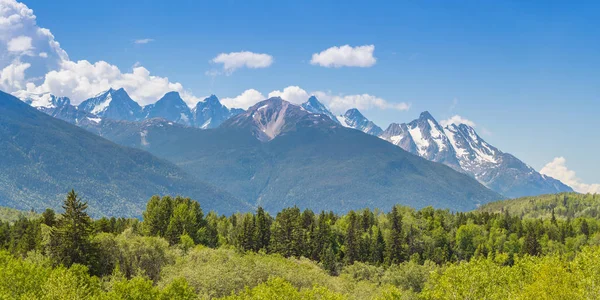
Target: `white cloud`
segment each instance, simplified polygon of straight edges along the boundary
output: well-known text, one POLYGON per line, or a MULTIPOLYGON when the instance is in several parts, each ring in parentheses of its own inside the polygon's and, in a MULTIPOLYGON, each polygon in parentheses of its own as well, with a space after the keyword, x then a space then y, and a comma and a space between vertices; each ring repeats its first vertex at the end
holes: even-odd
POLYGON ((3 90, 8 90, 21 89, 25 88, 26 83, 25 80, 25 72, 31 65, 28 63, 15 62, 3 68, 0 72, 0 88, 3 90))
POLYGON ((137 44, 147 44, 156 40, 150 38, 146 38, 144 39, 140 39, 134 40, 134 43, 137 44))
MULTIPOLYGON (((171 82, 168 78, 152 75, 149 70, 137 64, 128 72, 123 72, 116 66, 104 61, 92 62, 85 60, 71 61, 66 52, 55 39, 50 30, 38 27, 34 13, 25 4, 10 0, 0 0, 0 49, 5 48, 11 50, 4 55, 0 55, 0 89, 18 95, 25 95, 29 93, 50 93, 60 96, 69 96, 75 105, 110 87, 117 88, 123 87, 132 97, 142 105, 153 103, 166 93, 170 91, 177 91, 190 106, 201 100, 194 96, 179 83, 171 82), (35 48, 40 54, 23 56, 23 51, 30 51, 35 48)), ((143 43, 151 42, 152 38, 136 41, 143 43)))
POLYGON ((373 55, 375 47, 374 45, 368 45, 353 47, 346 45, 339 47, 331 47, 319 53, 312 54, 311 64, 326 67, 371 67, 376 63, 376 59, 373 55))
POLYGON ((141 66, 135 66, 130 73, 124 73, 115 66, 103 61, 92 63, 86 60, 76 61, 66 61, 62 63, 59 70, 50 71, 45 75, 43 83, 38 86, 28 86, 27 91, 33 93, 42 93, 49 92, 56 95, 66 96, 72 99, 74 105, 111 87, 116 88, 124 88, 132 98, 142 105, 152 104, 170 90, 179 92, 184 100, 191 106, 200 100, 184 89, 180 83, 172 83, 167 77, 154 76, 145 68, 141 66))
POLYGON ((569 170, 566 164, 566 159, 563 157, 557 157, 543 167, 540 171, 540 173, 554 178, 559 180, 565 184, 573 188, 576 192, 583 193, 600 193, 600 184, 590 184, 582 183, 580 179, 576 175, 575 171, 569 170))
POLYGON ((221 99, 222 104, 230 108, 239 108, 246 109, 259 102, 266 99, 263 94, 258 91, 254 89, 248 89, 241 94, 235 97, 231 98, 225 98, 221 99))
POLYGON ((10 40, 7 44, 7 50, 10 52, 16 52, 23 53, 33 49, 32 44, 32 38, 27 36, 19 36, 10 40))
MULTIPOLYGON (((378 97, 368 94, 346 95, 334 95, 329 92, 315 91, 310 93, 298 86, 289 86, 281 90, 275 90, 269 93, 267 97, 280 97, 289 102, 296 104, 300 104, 306 102, 311 95, 314 95, 331 110, 334 114, 341 114, 351 108, 356 108, 360 110, 379 109, 392 109, 402 111, 408 110, 411 106, 406 103, 392 103, 378 97)), ((233 98, 225 98, 221 100, 227 107, 247 108, 267 98, 260 92, 254 89, 249 89, 240 95, 233 98)))
POLYGON ((360 110, 378 109, 385 110, 391 109, 401 111, 406 111, 410 109, 410 104, 403 102, 397 103, 393 103, 373 95, 367 94, 343 95, 333 95, 327 92, 317 91, 312 93, 331 110, 334 114, 340 114, 352 108, 356 108, 360 110))
POLYGON ((297 86, 288 86, 281 91, 277 90, 270 92, 268 95, 269 98, 274 97, 280 97, 285 100, 292 103, 297 104, 301 104, 307 101, 310 96, 306 91, 301 88, 297 86))
POLYGON ((440 123, 441 125, 445 127, 451 124, 459 125, 461 124, 465 124, 471 127, 475 128, 476 126, 477 125, 473 122, 469 120, 458 115, 455 115, 450 118, 446 120, 442 120, 440 123))
POLYGON ((219 64, 223 64, 223 69, 226 74, 231 74, 236 70, 243 67, 252 68, 265 68, 270 66, 273 62, 273 57, 267 54, 255 53, 247 51, 243 51, 241 52, 221 53, 211 60, 211 62, 219 64))

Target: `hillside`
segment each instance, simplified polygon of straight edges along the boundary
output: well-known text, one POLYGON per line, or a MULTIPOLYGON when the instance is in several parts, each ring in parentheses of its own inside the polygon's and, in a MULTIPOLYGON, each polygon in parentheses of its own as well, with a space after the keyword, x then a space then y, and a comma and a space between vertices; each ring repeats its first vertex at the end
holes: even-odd
POLYGON ((0 174, 0 205, 26 210, 33 208, 59 208, 66 192, 73 188, 77 190, 90 205, 90 212, 95 215, 139 216, 145 206, 145 202, 154 194, 186 194, 201 202, 206 209, 215 209, 224 214, 246 208, 232 196, 194 178, 171 163, 158 158, 146 152, 117 145, 69 123, 56 119, 36 110, 13 96, 0 92, 0 174))
POLYGON ((142 123, 132 123, 105 120, 100 124, 89 129, 117 143, 146 150, 157 156, 173 162, 199 179, 220 187, 253 206, 262 206, 270 212, 294 205, 315 210, 330 210, 341 212, 365 207, 374 208, 390 207, 398 203, 419 208, 431 205, 436 207, 462 211, 475 209, 479 204, 501 199, 500 195, 489 190, 467 175, 459 173, 445 166, 422 159, 376 137, 351 129, 345 128, 320 115, 312 115, 294 106, 270 101, 274 107, 265 107, 266 103, 259 103, 245 113, 228 120, 219 129, 203 130, 183 126, 159 119, 149 120, 142 123), (276 109, 285 107, 285 112, 276 109))
POLYGON ((506 211, 512 214, 530 218, 551 218, 553 209, 556 217, 568 218, 585 217, 600 218, 600 194, 594 194, 562 193, 560 194, 552 194, 528 197, 494 202, 484 205, 477 210, 481 211, 492 212, 496 213, 506 211))

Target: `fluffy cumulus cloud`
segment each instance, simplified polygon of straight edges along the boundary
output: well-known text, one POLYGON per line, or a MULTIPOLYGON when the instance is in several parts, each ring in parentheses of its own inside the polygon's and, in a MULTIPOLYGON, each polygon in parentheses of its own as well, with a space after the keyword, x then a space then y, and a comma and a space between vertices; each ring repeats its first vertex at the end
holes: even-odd
MULTIPOLYGON (((105 61, 91 62, 85 60, 71 61, 66 52, 57 41, 49 29, 39 27, 36 22, 36 17, 31 9, 24 4, 11 0, 0 0, 0 53, 4 53, 0 58, 0 89, 14 94, 21 97, 25 97, 29 94, 51 93, 60 96, 69 96, 74 105, 111 87, 116 88, 124 87, 131 97, 142 105, 153 103, 168 91, 178 91, 188 104, 193 105, 200 99, 195 97, 179 83, 171 82, 168 78, 152 75, 149 70, 138 64, 131 69, 125 72, 105 61)), ((138 43, 149 43, 151 39, 137 40, 138 43)))
POLYGON ((446 120, 443 120, 439 123, 444 127, 449 125, 452 124, 458 125, 463 124, 465 124, 471 127, 475 128, 476 126, 477 125, 473 122, 469 120, 458 115, 455 115, 450 118, 446 120))
POLYGON ((573 188, 576 192, 583 193, 600 193, 600 184, 587 184, 582 182, 576 175, 575 171, 568 169, 566 163, 566 159, 563 157, 557 157, 543 167, 540 171, 540 173, 554 178, 559 180, 565 184, 573 188))
POLYGON ((255 53, 247 51, 240 52, 222 53, 211 60, 212 63, 221 64, 223 65, 223 70, 226 74, 230 74, 239 69, 244 67, 249 68, 265 68, 270 66, 273 62, 273 58, 271 55, 259 53, 255 53))
POLYGON ((347 45, 337 47, 331 47, 319 53, 312 54, 311 64, 326 67, 372 67, 376 62, 376 58, 372 55, 375 49, 375 45, 368 45, 353 47, 347 45))
POLYGON ((233 108, 239 108, 246 109, 259 102, 266 99, 264 95, 260 92, 254 89, 248 89, 241 94, 235 97, 231 98, 222 98, 221 100, 222 104, 228 107, 233 108))
POLYGON ((310 96, 305 90, 297 86, 288 86, 281 91, 277 90, 273 91, 268 94, 268 97, 280 97, 285 100, 295 104, 301 104, 307 101, 310 96))
POLYGON ((11 39, 7 44, 7 50, 10 52, 24 53, 28 52, 33 49, 32 42, 32 38, 27 36, 21 36, 11 39))
POLYGON ((335 95, 328 92, 317 91, 312 93, 334 113, 340 114, 351 108, 356 108, 360 110, 366 110, 373 109, 406 111, 410 109, 410 104, 403 102, 397 103, 391 102, 376 96, 368 94, 340 95, 335 95))
MULTIPOLYGON (((268 97, 280 97, 285 100, 295 104, 300 104, 306 102, 311 95, 314 95, 331 110, 334 114, 340 114, 351 108, 356 108, 360 110, 379 109, 391 109, 401 111, 405 111, 409 109, 410 105, 404 102, 398 103, 393 103, 375 96, 367 94, 345 95, 335 95, 329 92, 317 91, 309 92, 297 86, 289 86, 281 90, 277 90, 267 93, 268 97)), ((245 109, 267 98, 261 93, 254 89, 244 91, 240 96, 222 99, 222 102, 229 107, 243 108, 245 109)))

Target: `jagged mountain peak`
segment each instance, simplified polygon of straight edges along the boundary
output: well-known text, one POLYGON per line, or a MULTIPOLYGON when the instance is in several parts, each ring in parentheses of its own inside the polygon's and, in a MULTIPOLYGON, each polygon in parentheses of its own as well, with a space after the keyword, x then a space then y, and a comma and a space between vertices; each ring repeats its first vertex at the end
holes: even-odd
POLYGON ((217 96, 213 94, 211 94, 211 95, 203 100, 204 101, 198 102, 200 103, 202 102, 206 104, 215 105, 222 105, 217 96))
POLYGON ((339 123, 339 121, 332 112, 313 95, 312 97, 311 95, 307 101, 300 106, 309 112, 314 113, 322 114, 328 117, 337 123, 339 123))
POLYGON ((365 133, 377 136, 384 132, 381 128, 371 121, 366 118, 357 108, 352 108, 347 110, 345 114, 337 117, 338 122, 343 126, 359 130, 365 133))
POLYGON ((69 97, 58 97, 50 93, 46 93, 38 94, 28 93, 21 98, 23 101, 29 104, 33 107, 40 109, 41 108, 53 109, 65 106, 71 104, 69 97))
POLYGON ((127 92, 123 88, 115 89, 111 87, 107 90, 98 94, 94 97, 88 99, 79 104, 78 108, 83 111, 101 118, 108 118, 118 120, 136 121, 140 117, 142 110, 141 106, 129 96, 127 92))
POLYGON ((429 160, 445 164, 457 170, 468 174, 493 190, 509 197, 515 197, 567 191, 573 190, 556 179, 543 176, 527 165, 512 155, 503 152, 488 143, 478 135, 474 127, 464 123, 449 123, 442 127, 429 112, 425 111, 418 118, 407 124, 391 124, 379 137, 401 147, 405 150, 429 160))
POLYGON ((162 118, 185 125, 193 125, 194 121, 191 109, 189 107, 177 91, 172 91, 167 93, 156 102, 153 104, 148 105, 144 107, 143 112, 144 118, 162 118))
POLYGON ((230 128, 241 128, 251 130, 260 141, 267 142, 286 132, 303 128, 329 128, 338 126, 335 122, 328 117, 317 113, 312 113, 279 97, 271 97, 256 104, 251 107, 245 112, 235 116, 223 123, 221 127, 230 128))
POLYGON ((223 105, 220 101, 217 96, 212 95, 199 102, 195 106, 192 111, 194 123, 194 126, 198 127, 202 129, 206 129, 215 128, 219 126, 226 120, 233 116, 239 114, 244 110, 237 110, 239 109, 232 110, 223 105))

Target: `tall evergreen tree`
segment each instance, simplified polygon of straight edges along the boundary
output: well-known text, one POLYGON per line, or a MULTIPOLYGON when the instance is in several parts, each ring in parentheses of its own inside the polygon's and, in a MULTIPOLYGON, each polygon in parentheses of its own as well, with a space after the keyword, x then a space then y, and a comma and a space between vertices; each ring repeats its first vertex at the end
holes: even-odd
POLYGON ((346 235, 344 257, 346 264, 350 265, 354 263, 359 257, 359 240, 357 227, 358 227, 358 219, 354 211, 350 211, 348 214, 348 227, 346 231, 346 235))
POLYGON ((389 241, 387 245, 386 262, 388 264, 397 264, 403 262, 405 259, 403 241, 402 222, 402 218, 398 211, 396 206, 394 206, 389 216, 391 223, 391 228, 389 241))
POLYGON ((378 227, 374 232, 371 245, 371 255, 370 262, 379 265, 379 264, 383 263, 385 254, 385 243, 383 235, 378 227))
POLYGON ((254 251, 257 249, 256 244, 256 218, 252 213, 248 213, 243 215, 243 219, 241 223, 242 228, 240 233, 238 236, 238 244, 241 249, 245 251, 254 251))
POLYGON ((55 264, 69 266, 76 263, 91 267, 94 265, 94 257, 96 250, 90 238, 92 227, 92 223, 90 218, 86 211, 88 206, 86 202, 82 202, 73 189, 68 194, 62 207, 64 211, 57 223, 57 225, 52 231, 50 237, 50 254, 55 264))
POLYGON ((277 215, 271 229, 271 251, 281 254, 286 257, 293 256, 299 256, 302 254, 303 240, 303 232, 301 220, 301 214, 298 207, 284 209, 280 212, 277 215))
POLYGON ((269 247, 270 237, 271 233, 270 230, 271 222, 270 217, 266 213, 262 207, 257 208, 256 221, 256 246, 257 250, 267 250, 269 247))

